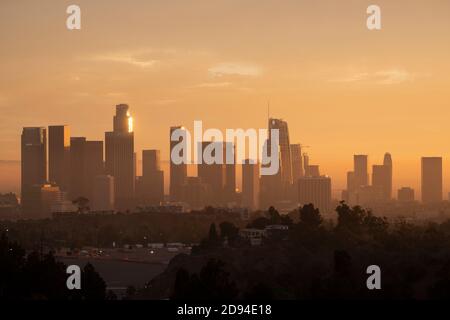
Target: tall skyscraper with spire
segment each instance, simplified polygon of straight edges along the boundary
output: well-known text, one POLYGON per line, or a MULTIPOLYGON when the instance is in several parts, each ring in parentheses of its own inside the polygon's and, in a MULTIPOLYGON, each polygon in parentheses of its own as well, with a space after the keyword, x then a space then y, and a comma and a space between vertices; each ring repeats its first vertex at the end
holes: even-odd
POLYGON ((129 110, 129 106, 125 104, 116 105, 116 113, 113 119, 113 131, 105 133, 105 151, 106 161, 105 165, 106 173, 114 177, 115 195, 115 201, 116 209, 121 210, 132 210, 134 205, 135 181, 135 162, 134 143, 133 120, 129 110))

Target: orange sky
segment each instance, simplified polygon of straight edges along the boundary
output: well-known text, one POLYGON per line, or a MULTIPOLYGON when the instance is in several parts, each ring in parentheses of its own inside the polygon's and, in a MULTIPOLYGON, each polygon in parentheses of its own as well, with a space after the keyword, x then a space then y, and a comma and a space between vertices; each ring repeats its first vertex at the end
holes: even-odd
POLYGON ((77 0, 82 10, 82 31, 69 31, 65 28, 66 8, 73 1, 31 0, 1 0, 0 5, 0 147, 0 160, 18 160, 20 156, 20 133, 23 126, 71 125, 73 135, 102 140, 104 132, 111 129, 115 103, 129 103, 135 120, 136 152, 146 148, 162 149, 163 158, 168 159, 168 135, 170 126, 181 124, 191 127, 194 120, 203 120, 204 127, 231 128, 258 128, 266 126, 267 100, 271 100, 271 114, 289 121, 291 141, 310 145, 308 152, 313 163, 321 164, 321 172, 333 176, 333 189, 341 189, 345 182, 345 172, 351 169, 353 153, 369 154, 371 164, 381 163, 385 151, 393 153, 395 187, 406 185, 417 188, 420 180, 420 156, 444 156, 444 183, 450 182, 450 127, 448 123, 450 116, 450 2, 446 0, 417 1, 409 0, 384 1, 342 0, 309 1, 293 0, 189 0, 153 1, 77 0), (366 9, 369 4, 378 4, 382 10, 382 31, 368 31, 366 27, 366 9))

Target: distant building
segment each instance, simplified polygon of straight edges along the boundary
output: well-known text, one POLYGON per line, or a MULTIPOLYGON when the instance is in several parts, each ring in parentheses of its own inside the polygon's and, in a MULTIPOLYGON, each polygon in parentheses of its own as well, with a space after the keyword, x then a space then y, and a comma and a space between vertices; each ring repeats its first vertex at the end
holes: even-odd
POLYGON ((225 142, 224 145, 225 181, 223 196, 223 200, 225 204, 236 203, 236 150, 235 146, 233 142, 225 142), (227 152, 229 153, 228 158, 233 159, 233 163, 227 163, 227 152))
POLYGON ((298 180, 299 178, 304 176, 303 165, 302 152, 301 145, 299 144, 291 144, 290 149, 291 151, 292 169, 293 184, 297 186, 298 180))
POLYGON ((442 168, 442 157, 422 157, 421 162, 421 182, 422 198, 422 202, 427 203, 439 202, 442 201, 443 191, 442 168))
POLYGON ((408 187, 404 187, 400 189, 399 188, 397 197, 399 202, 411 202, 415 200, 415 198, 414 189, 408 187))
MULTIPOLYGON (((185 163, 176 164, 172 161, 172 157, 170 157, 170 183, 169 187, 170 199, 173 202, 177 202, 182 201, 183 191, 187 176, 187 164, 185 163)), ((180 143, 184 143, 188 148, 187 141, 183 141, 183 137, 179 137, 179 139, 174 142, 171 138, 173 133, 176 132, 185 131, 184 127, 180 126, 170 127, 170 135, 169 139, 170 143, 170 154, 172 154, 173 149, 180 143)), ((187 155, 183 155, 181 151, 180 157, 184 157, 187 155)))
POLYGON ((356 187, 365 186, 369 185, 368 176, 368 156, 366 155, 354 155, 354 183, 356 187))
POLYGON ((105 133, 105 168, 106 174, 114 177, 115 194, 115 205, 117 210, 129 210, 133 209, 135 205, 134 200, 135 195, 136 165, 136 159, 134 151, 134 142, 133 121, 129 111, 129 106, 125 104, 116 105, 116 113, 113 119, 113 131, 105 133))
POLYGON ((19 210, 19 203, 16 195, 12 193, 9 193, 5 194, 0 194, 0 220, 7 220, 14 219, 18 218, 19 210))
POLYGON ((38 211, 41 207, 35 207, 36 203, 34 200, 35 186, 39 186, 45 184, 47 180, 47 142, 46 129, 38 127, 25 127, 22 132, 21 141, 21 201, 22 211, 25 216, 31 217, 34 215, 39 215, 38 211))
POLYGON ((24 218, 33 219, 40 219, 51 218, 52 214, 52 209, 54 205, 62 201, 64 201, 64 197, 58 186, 49 184, 44 184, 42 185, 35 185, 28 189, 27 196, 29 204, 29 208, 32 208, 32 210, 26 212, 24 218))
POLYGON ((48 126, 48 144, 49 148, 48 153, 48 159, 49 181, 59 186, 62 191, 69 191, 70 181, 70 127, 66 125, 60 125, 56 126, 48 126))
POLYGON ((254 210, 259 209, 259 205, 260 189, 259 191, 260 183, 260 172, 259 165, 256 161, 252 162, 248 158, 242 166, 242 206, 249 208, 250 210, 254 210))
POLYGON ((210 184, 204 183, 202 177, 187 177, 183 186, 182 187, 182 197, 183 201, 187 203, 191 210, 198 210, 202 209, 206 206, 211 204, 211 199, 210 201, 212 195, 211 188, 210 184))
POLYGON ((226 180, 224 160, 225 156, 224 151, 224 142, 212 142, 208 141, 199 143, 199 150, 201 150, 202 154, 205 154, 205 151, 213 157, 220 157, 222 161, 219 163, 206 163, 205 159, 203 159, 202 163, 198 165, 198 177, 201 178, 202 182, 208 184, 211 189, 211 196, 209 205, 216 206, 222 205, 225 202, 223 198, 226 180), (216 151, 218 151, 219 149, 222 154, 216 156, 216 151))
POLYGON ((115 193, 114 181, 114 177, 107 175, 99 175, 95 177, 93 185, 93 197, 91 205, 91 211, 98 212, 114 212, 115 208, 115 198, 114 191, 115 193))
POLYGON ((306 204, 312 204, 319 209, 321 213, 326 214, 331 212, 331 178, 326 176, 314 177, 304 177, 300 178, 298 183, 299 185, 298 189, 299 193, 299 205, 302 206, 306 204))
POLYGON ((160 168, 160 154, 159 150, 143 150, 142 157, 142 170, 143 174, 142 177, 138 177, 136 185, 136 196, 138 205, 158 205, 164 201, 164 172, 160 168))

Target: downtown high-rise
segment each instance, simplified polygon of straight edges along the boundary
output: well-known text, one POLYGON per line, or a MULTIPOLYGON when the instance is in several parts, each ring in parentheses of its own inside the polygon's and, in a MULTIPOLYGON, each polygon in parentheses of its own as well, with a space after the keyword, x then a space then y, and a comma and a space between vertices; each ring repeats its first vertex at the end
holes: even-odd
POLYGON ((124 104, 116 105, 116 113, 113 119, 113 131, 105 133, 105 166, 106 174, 114 177, 114 191, 116 210, 132 210, 134 207, 136 164, 134 149, 134 141, 133 122, 128 105, 124 104))

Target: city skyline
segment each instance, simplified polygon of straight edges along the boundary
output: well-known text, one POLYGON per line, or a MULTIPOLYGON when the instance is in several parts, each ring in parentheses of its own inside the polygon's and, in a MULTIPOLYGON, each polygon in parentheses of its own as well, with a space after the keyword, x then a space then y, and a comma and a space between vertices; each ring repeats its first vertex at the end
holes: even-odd
MULTIPOLYGON (((272 115, 289 121, 291 142, 311 145, 315 162, 320 162, 322 170, 332 177, 335 192, 346 188, 346 170, 352 166, 352 154, 369 154, 369 163, 381 163, 383 154, 388 151, 395 155, 394 189, 409 185, 420 193, 420 157, 425 156, 443 156, 444 181, 450 181, 448 131, 447 127, 450 75, 447 54, 450 45, 444 40, 450 25, 447 15, 450 3, 440 1, 381 1, 377 4, 383 8, 383 31, 372 33, 365 26, 365 13, 368 3, 352 1, 341 3, 325 1, 315 4, 299 1, 257 3, 253 1, 237 6, 223 0, 210 5, 201 1, 195 4, 139 3, 132 6, 108 0, 108 12, 104 12, 102 3, 78 1, 83 10, 83 29, 79 32, 68 32, 64 25, 66 5, 43 0, 39 5, 30 0, 20 4, 9 1, 0 3, 0 34, 7 49, 1 53, 0 66, 7 76, 0 80, 0 116, 3 125, 0 132, 0 160, 19 160, 20 151, 17 134, 24 126, 71 124, 73 136, 85 136, 91 140, 101 140, 110 126, 109 118, 91 116, 110 113, 109 107, 123 100, 133 106, 137 150, 159 149, 163 163, 168 160, 167 127, 181 123, 187 126, 200 119, 209 127, 266 127, 266 102, 270 101, 272 115), (13 19, 10 11, 21 12, 21 19, 13 19), (116 20, 119 13, 132 19, 116 20), (264 10, 251 10, 255 6, 264 10)), ((0 169, 2 174, 1 187, 10 179, 8 169, 0 169)), ((444 193, 450 191, 444 182, 444 193)))

